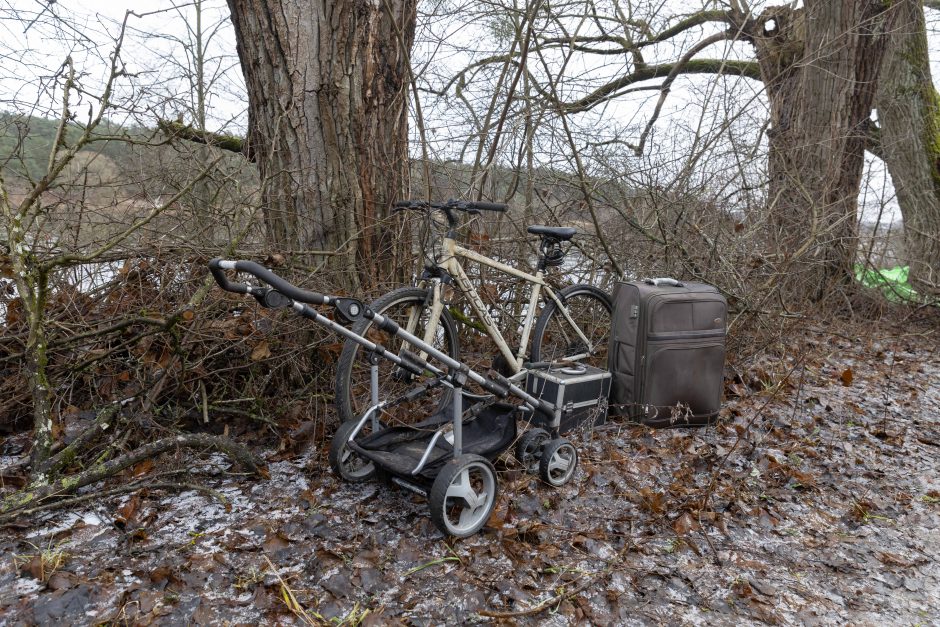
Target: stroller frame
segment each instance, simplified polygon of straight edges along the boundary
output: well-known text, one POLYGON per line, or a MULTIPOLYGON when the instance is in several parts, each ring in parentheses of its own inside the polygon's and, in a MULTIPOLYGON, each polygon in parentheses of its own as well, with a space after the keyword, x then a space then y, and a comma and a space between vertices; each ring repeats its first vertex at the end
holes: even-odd
MULTIPOLYGON (((530 394, 513 380, 525 374, 524 370, 511 379, 498 375, 486 377, 402 328, 394 321, 372 310, 359 299, 327 295, 298 288, 262 265, 251 261, 214 258, 208 264, 212 276, 223 290, 253 296, 264 308, 292 308, 297 314, 363 346, 370 354, 371 406, 360 416, 340 425, 330 446, 330 462, 335 472, 348 481, 364 481, 377 474, 385 475, 391 482, 428 497, 433 521, 445 533, 459 537, 472 535, 482 528, 495 506, 497 487, 496 474, 489 459, 505 451, 516 438, 515 417, 518 413, 536 411, 550 416, 555 413, 555 406, 530 394), (471 400, 502 399, 512 395, 525 403, 503 416, 489 416, 488 425, 506 425, 503 421, 510 420, 511 438, 502 437, 494 450, 484 449, 480 453, 465 453, 464 396, 471 400), (379 419, 381 411, 400 402, 419 398, 438 385, 454 388, 450 421, 437 420, 412 427, 385 428, 379 419), (430 374, 434 377, 395 400, 378 398, 378 365, 381 359, 389 360, 408 373, 420 377, 430 374), (405 350, 395 353, 323 315, 310 305, 332 306, 335 318, 349 324, 364 319, 371 320, 378 329, 409 344, 444 366, 439 367, 420 355, 405 350), (437 426, 412 469, 403 470, 401 454, 369 447, 370 443, 401 436, 420 444, 426 430, 411 434, 403 431, 421 426, 437 426), (264 285, 256 286, 229 281, 224 271, 240 272, 253 276, 264 285), (448 424, 452 430, 452 440, 446 441, 453 450, 445 462, 440 451, 448 424), (477 384, 493 396, 482 397, 464 392, 464 386, 470 382, 477 384), (363 468, 353 468, 354 455, 371 462, 363 468), (439 469, 428 467, 436 450, 439 469), (368 422, 372 434, 359 437, 368 422), (390 454, 397 463, 389 465, 390 454)), ((557 428, 551 433, 536 427, 527 431, 517 440, 516 455, 528 471, 538 471, 544 481, 554 486, 564 485, 573 476, 577 463, 577 451, 568 440, 558 437, 557 428)), ((482 413, 490 401, 476 405, 482 413)), ((530 367, 544 367, 549 364, 529 364, 530 367)), ((510 406, 500 406, 499 410, 507 411, 510 406)))

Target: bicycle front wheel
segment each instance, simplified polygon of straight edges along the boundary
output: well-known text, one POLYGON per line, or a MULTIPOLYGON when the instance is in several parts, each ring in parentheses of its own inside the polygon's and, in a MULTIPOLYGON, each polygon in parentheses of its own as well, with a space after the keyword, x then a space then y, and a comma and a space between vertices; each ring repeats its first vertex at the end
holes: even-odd
POLYGON ((553 300, 549 300, 537 319, 533 334, 531 357, 533 362, 578 358, 579 362, 603 369, 607 369, 607 359, 611 322, 612 305, 610 296, 594 286, 579 283, 561 290, 558 295, 568 313, 568 318, 553 300))
MULTIPOLYGON (((335 403, 341 423, 360 416, 370 405, 371 397, 369 351, 351 340, 346 340, 337 367, 335 387, 335 403)), ((430 323, 431 304, 429 289, 406 287, 392 290, 369 305, 372 310, 391 319, 421 339, 430 323)), ((417 385, 413 376, 403 373, 391 360, 381 359, 379 363, 379 400, 394 399, 417 385)), ((459 347, 456 326, 446 307, 438 320, 430 344, 455 359, 459 359, 459 347)), ((416 348, 379 330, 368 320, 361 320, 351 327, 353 331, 397 354, 404 348, 413 352, 419 352, 416 348)), ((402 415, 409 414, 415 418, 425 417, 450 398, 451 389, 441 386, 414 402, 414 407, 406 407, 404 403, 396 408, 402 415)))

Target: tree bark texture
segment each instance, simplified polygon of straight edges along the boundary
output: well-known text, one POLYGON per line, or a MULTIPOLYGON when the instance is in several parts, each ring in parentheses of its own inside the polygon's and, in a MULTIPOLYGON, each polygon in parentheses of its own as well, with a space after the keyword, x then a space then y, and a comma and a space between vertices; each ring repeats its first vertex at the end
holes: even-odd
POLYGON ((770 102, 768 227, 770 243, 776 255, 777 266, 786 276, 785 293, 820 299, 851 278, 858 244, 857 207, 866 138, 880 65, 886 45, 885 16, 888 4, 869 0, 807 0, 804 8, 770 7, 748 26, 770 102))
POLYGON ((402 266, 394 254, 398 244, 389 227, 381 221, 389 215, 390 204, 401 197, 407 171, 407 83, 417 0, 228 0, 249 99, 249 139, 263 180, 263 199, 267 234, 272 245, 284 251, 334 250, 333 267, 346 273, 349 288, 381 263, 388 268, 402 266))
POLYGON ((876 103, 880 128, 880 152, 892 178, 903 218, 904 230, 905 258, 909 264, 911 282, 917 290, 935 294, 940 290, 940 98, 933 84, 930 71, 925 19, 921 0, 896 0, 892 6, 889 44, 883 63, 876 103))

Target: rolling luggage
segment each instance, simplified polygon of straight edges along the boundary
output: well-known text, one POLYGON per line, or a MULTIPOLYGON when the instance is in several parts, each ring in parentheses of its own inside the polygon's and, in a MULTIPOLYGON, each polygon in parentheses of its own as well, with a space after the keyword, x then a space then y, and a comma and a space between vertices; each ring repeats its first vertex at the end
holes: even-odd
POLYGON ((660 427, 708 424, 718 415, 721 402, 727 318, 727 302, 715 287, 699 283, 681 283, 673 279, 645 279, 640 281, 618 283, 613 294, 614 306, 608 363, 612 378, 609 414, 625 416, 651 426, 660 427))

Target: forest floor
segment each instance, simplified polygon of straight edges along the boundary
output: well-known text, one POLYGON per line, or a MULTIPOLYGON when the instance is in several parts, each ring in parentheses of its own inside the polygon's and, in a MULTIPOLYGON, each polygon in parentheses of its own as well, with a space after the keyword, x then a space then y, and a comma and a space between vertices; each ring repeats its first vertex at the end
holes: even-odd
POLYGON ((576 438, 582 463, 571 484, 552 490, 511 462, 499 463, 501 492, 495 513, 482 533, 464 540, 445 539, 432 525, 423 499, 376 484, 343 484, 329 471, 323 445, 294 454, 256 444, 271 477, 262 480, 236 474, 223 454, 168 456, 135 472, 188 468, 186 481, 212 490, 143 491, 44 516, 5 530, 0 538, 0 624, 96 624, 355 623, 652 624, 939 624, 940 616, 940 331, 866 330, 866 337, 816 328, 731 370, 721 420, 705 429, 651 430, 614 421, 576 438))

